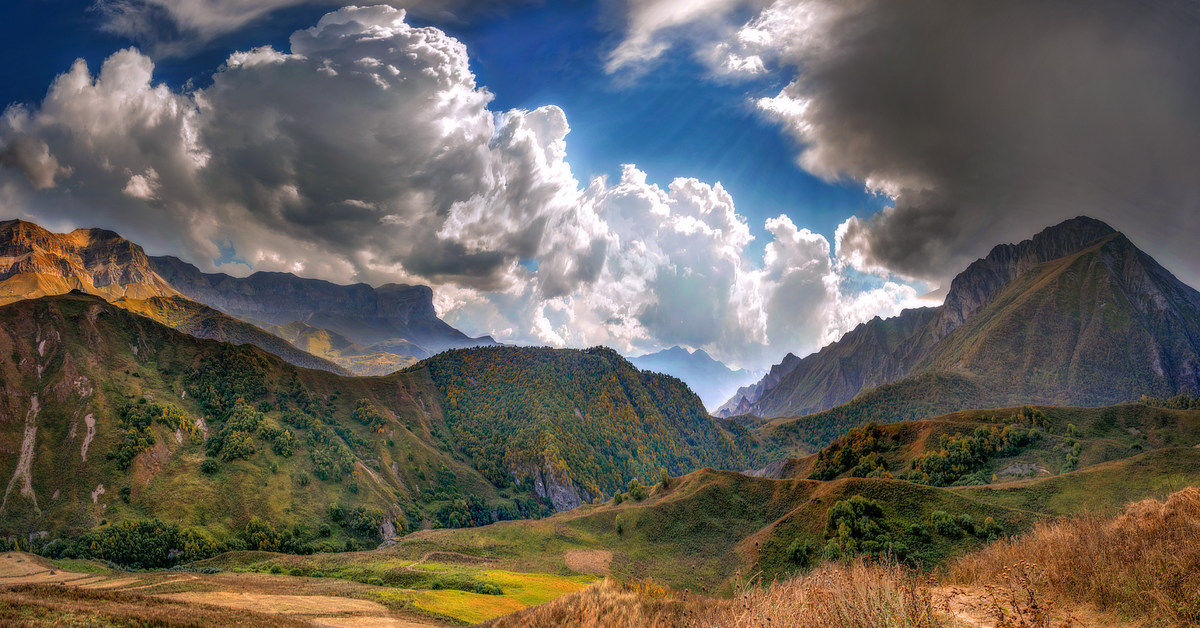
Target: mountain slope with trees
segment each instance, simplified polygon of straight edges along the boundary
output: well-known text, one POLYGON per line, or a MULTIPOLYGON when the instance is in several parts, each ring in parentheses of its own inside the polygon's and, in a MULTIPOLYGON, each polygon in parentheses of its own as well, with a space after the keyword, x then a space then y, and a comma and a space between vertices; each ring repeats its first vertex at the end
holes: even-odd
POLYGON ((158 519, 171 522, 180 538, 201 539, 198 552, 227 548, 309 551, 359 547, 426 526, 456 527, 547 514, 623 487, 634 478, 649 484, 663 467, 677 474, 705 465, 740 468, 747 458, 741 426, 714 423, 695 396, 677 379, 641 373, 613 352, 534 349, 461 349, 386 377, 356 378, 296 367, 256 348, 197 339, 88 295, 72 294, 20 301, 0 308, 0 385, 4 391, 0 435, 0 477, 8 481, 0 510, 0 537, 73 540, 89 534, 124 534, 119 527, 158 519), (517 455, 490 447, 496 434, 530 446, 517 455))

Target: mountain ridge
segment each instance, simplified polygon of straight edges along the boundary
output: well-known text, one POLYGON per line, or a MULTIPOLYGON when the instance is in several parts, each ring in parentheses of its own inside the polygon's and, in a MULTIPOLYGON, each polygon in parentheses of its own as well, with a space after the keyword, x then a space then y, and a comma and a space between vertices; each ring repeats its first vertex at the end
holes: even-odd
MULTIPOLYGON (((1162 369, 1162 360, 1179 362, 1181 370, 1171 391, 1153 387, 1157 394, 1189 392, 1199 385, 1192 374, 1200 338, 1200 293, 1182 283, 1108 224, 1086 217, 1078 217, 1045 229, 1022 243, 998 245, 956 277, 942 307, 906 312, 895 318, 870 320, 818 352, 799 360, 790 355, 776 367, 774 383, 767 379, 741 392, 719 409, 718 417, 745 413, 768 417, 811 414, 829 410, 879 386, 884 386, 918 375, 940 372, 977 379, 978 390, 1006 390, 1020 372, 1031 381, 1051 381, 1054 373, 1066 373, 1076 382, 1082 378, 1073 372, 1099 373, 1092 365, 1080 371, 1084 356, 1072 352, 1099 342, 1085 337, 1076 345, 1059 344, 1059 353, 1026 354, 1031 361, 1023 365, 1011 364, 1007 374, 946 348, 986 344, 990 355, 1003 355, 1010 346, 1030 344, 1038 334, 1021 328, 1031 322, 1010 314, 1007 327, 971 325, 996 314, 997 305, 1015 285, 1059 261, 1092 251, 1087 263, 1046 290, 1059 290, 1059 301, 1044 293, 1035 297, 1044 306, 1035 315, 1039 330, 1055 329, 1045 334, 1074 338, 1071 326, 1081 313, 1102 305, 1095 300, 1105 298, 1151 333, 1141 336, 1141 346, 1154 347, 1160 358, 1125 365, 1127 380, 1150 381, 1137 374, 1162 369), (1079 292, 1071 281, 1074 276, 1087 273, 1093 292, 1079 292), (862 353, 863 338, 893 337, 894 343, 877 342, 862 353), (975 377, 980 368, 991 375, 975 377), (994 339, 976 336, 996 333, 994 339), (1154 322, 1170 312, 1170 319, 1154 322)), ((1118 402, 1117 389, 1137 396, 1142 393, 1123 386, 1103 394, 1084 393, 1082 387, 1056 396, 1047 384, 1026 391, 1034 397, 1023 401, 1075 403, 1118 402)), ((1124 346, 1119 336, 1094 330, 1111 344, 1124 346)), ((1003 403, 1017 398, 991 397, 985 403, 1003 403)), ((1034 299, 1022 293, 1010 295, 1010 299, 1034 299)))
POLYGON ((333 331, 363 346, 389 340, 404 339, 423 347, 431 354, 445 349, 494 344, 490 337, 471 338, 438 318, 432 302, 433 289, 422 285, 386 284, 377 288, 364 283, 342 285, 322 280, 299 277, 289 273, 258 271, 242 279, 221 273, 204 273, 193 265, 172 256, 150 257, 154 269, 184 295, 238 318, 282 326, 297 322, 333 331))

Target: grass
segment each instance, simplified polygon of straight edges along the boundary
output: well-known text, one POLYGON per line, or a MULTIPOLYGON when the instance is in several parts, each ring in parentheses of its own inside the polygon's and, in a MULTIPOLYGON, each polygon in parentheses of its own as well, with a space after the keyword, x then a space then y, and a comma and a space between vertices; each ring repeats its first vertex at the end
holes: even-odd
POLYGON ((1176 493, 1162 501, 1151 499, 1132 504, 1114 518, 1095 514, 1037 525, 1029 534, 997 543, 953 563, 949 571, 954 582, 1012 588, 1013 579, 1029 581, 1025 589, 1040 591, 1058 603, 1086 604, 1128 620, 1145 621, 1162 626, 1194 626, 1200 623, 1200 488, 1191 487, 1176 493))
POLYGON ((938 618, 928 582, 907 569, 894 565, 872 565, 856 561, 842 564, 828 564, 805 576, 766 583, 754 579, 741 583, 734 599, 713 598, 665 588, 651 581, 623 585, 611 579, 551 603, 485 623, 486 628, 536 628, 567 625, 583 628, 684 627, 719 626, 731 628, 778 626, 804 626, 810 628, 940 628, 948 625, 938 618))
POLYGON ((413 606, 421 610, 473 624, 518 611, 529 606, 509 596, 482 595, 465 591, 442 590, 438 591, 415 591, 413 606))

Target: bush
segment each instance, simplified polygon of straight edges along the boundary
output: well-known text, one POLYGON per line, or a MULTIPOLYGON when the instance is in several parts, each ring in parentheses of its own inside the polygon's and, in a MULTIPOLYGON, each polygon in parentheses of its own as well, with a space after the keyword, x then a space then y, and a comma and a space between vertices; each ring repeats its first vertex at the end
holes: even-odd
POLYGON ((636 478, 635 478, 630 481, 628 486, 629 490, 629 494, 635 501, 641 501, 647 498, 648 494, 646 487, 636 478))
POLYGON ((622 516, 618 515, 615 519, 615 529, 618 535, 623 535, 624 529, 624 520, 622 516))
POLYGON ((810 564, 810 559, 813 549, 810 543, 796 538, 789 546, 787 550, 787 557, 790 562, 800 567, 806 567, 810 564))
POLYGON ((201 464, 200 468, 201 472, 207 475, 215 474, 219 469, 219 464, 215 460, 209 459, 205 459, 201 464))

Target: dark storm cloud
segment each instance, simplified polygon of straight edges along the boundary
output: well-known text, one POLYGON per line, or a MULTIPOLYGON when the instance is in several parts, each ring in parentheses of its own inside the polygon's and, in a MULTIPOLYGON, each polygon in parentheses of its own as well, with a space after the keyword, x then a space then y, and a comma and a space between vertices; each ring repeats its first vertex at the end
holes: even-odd
POLYGON ((768 12, 747 26, 769 31, 778 63, 796 69, 796 79, 778 97, 761 102, 802 144, 801 164, 812 172, 833 179, 852 178, 895 195, 895 210, 846 225, 845 254, 857 254, 863 263, 915 277, 943 279, 995 243, 1021 238, 1060 219, 1085 213, 1112 222, 1195 283, 1200 277, 1200 265, 1191 256, 1190 234, 1200 227, 1200 3, 1145 1, 866 1, 827 3, 784 1, 766 10, 784 18, 768 24, 768 12))

